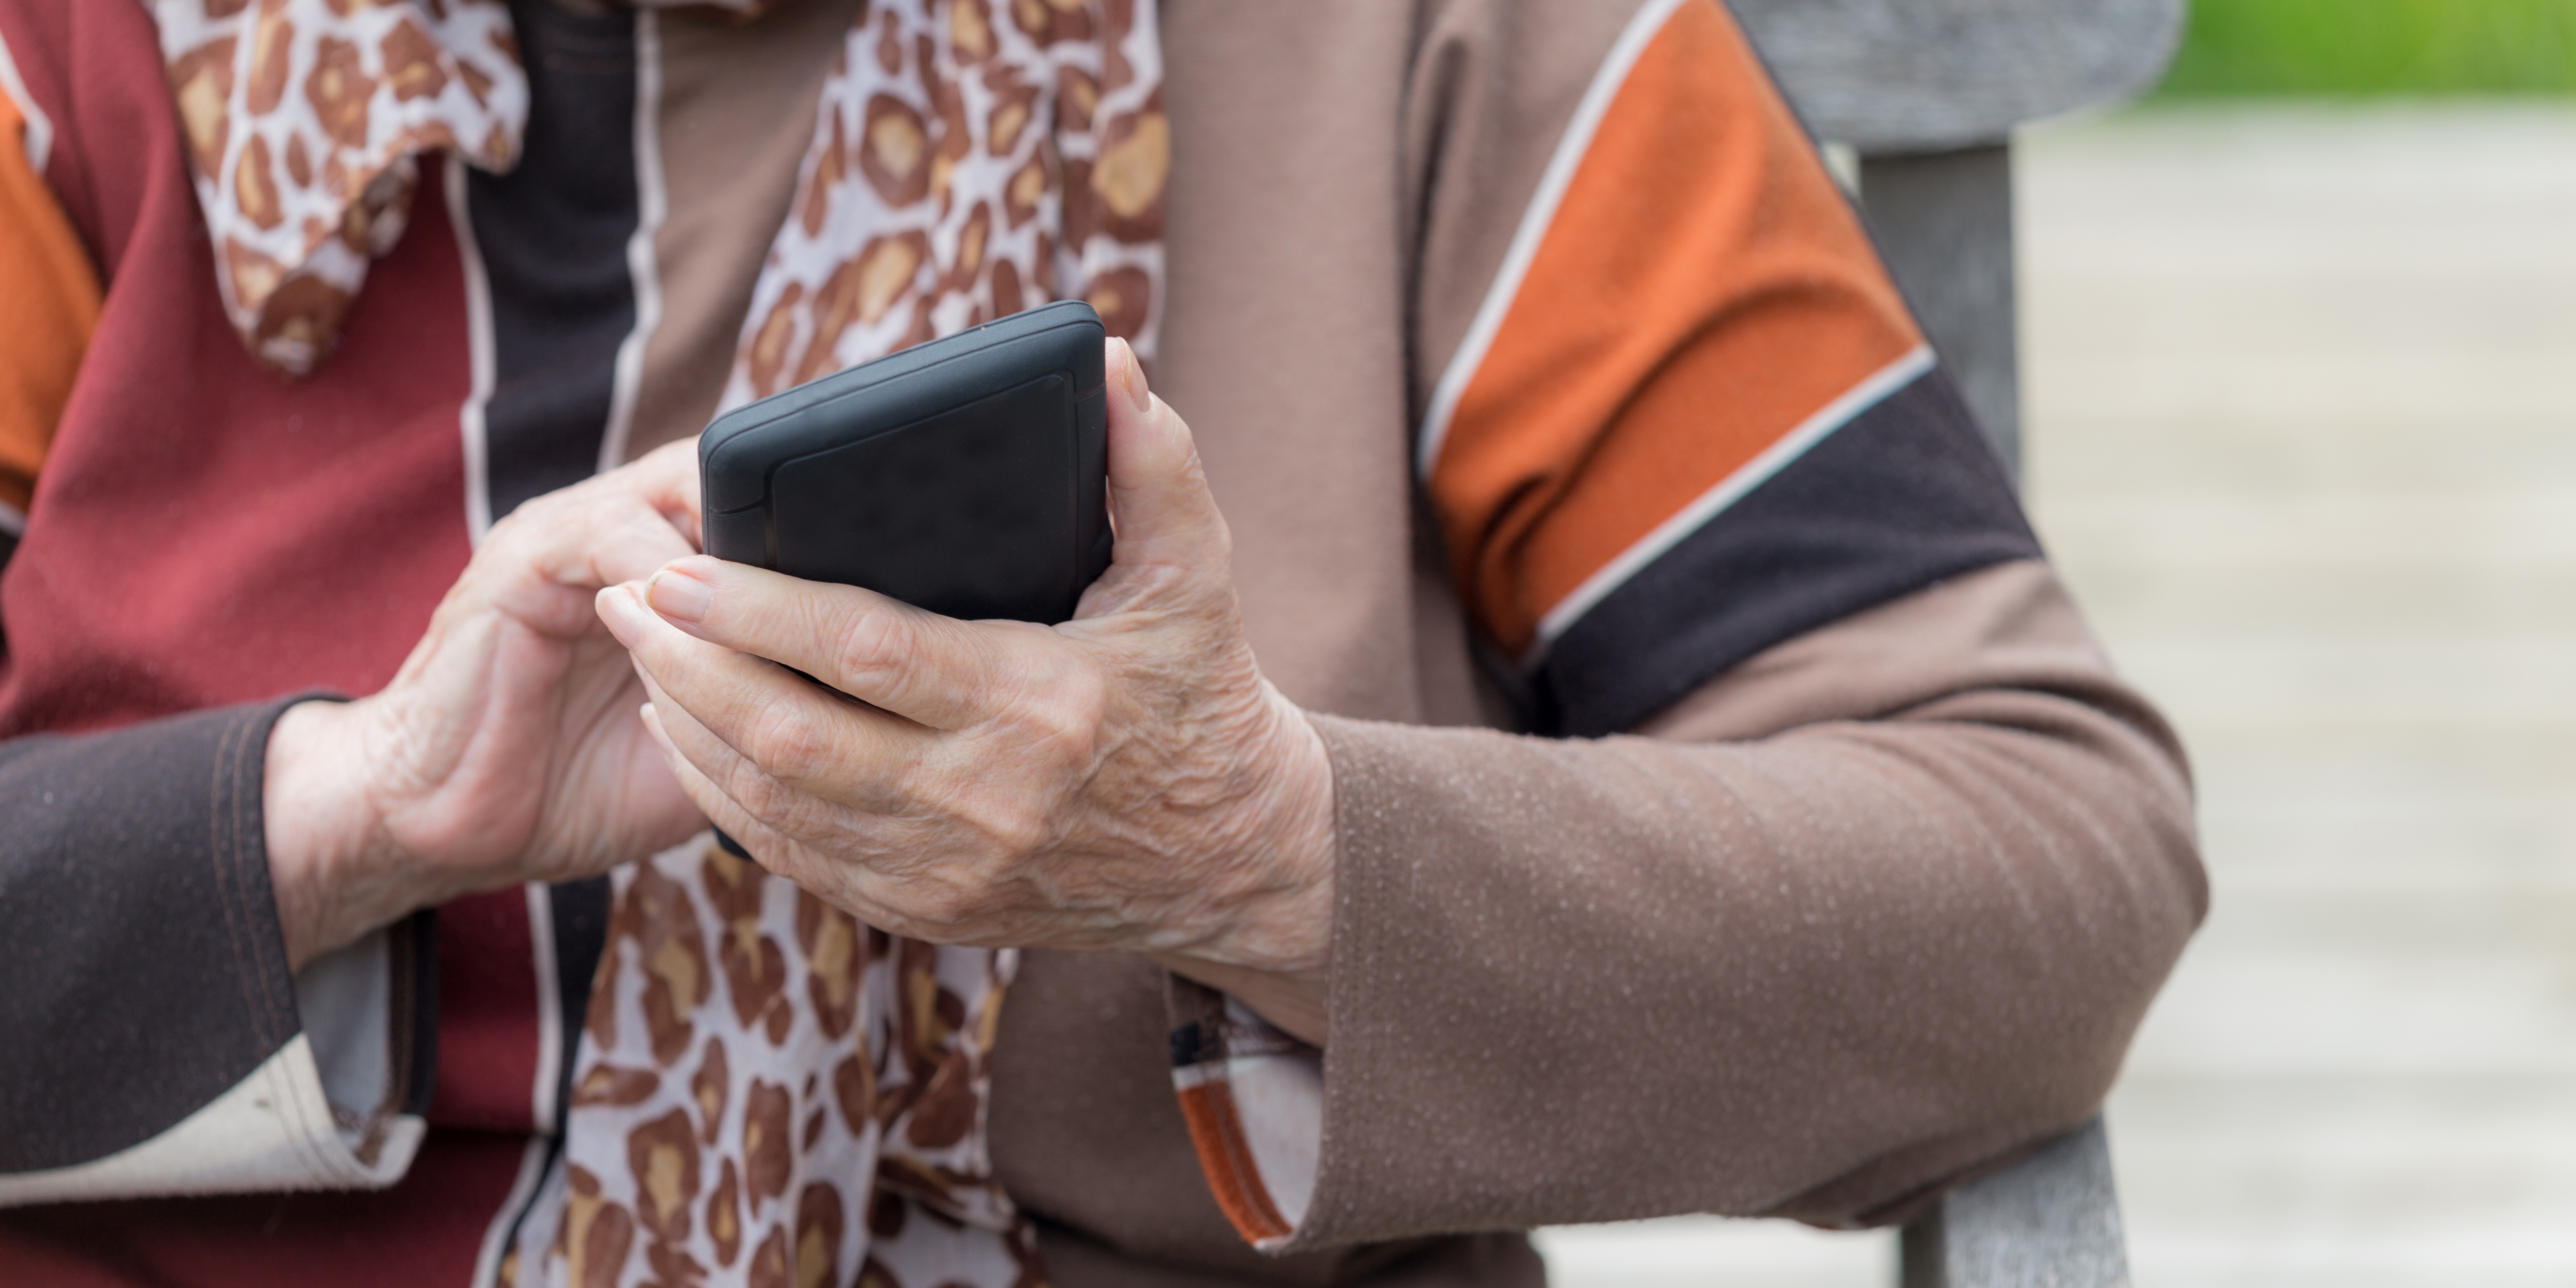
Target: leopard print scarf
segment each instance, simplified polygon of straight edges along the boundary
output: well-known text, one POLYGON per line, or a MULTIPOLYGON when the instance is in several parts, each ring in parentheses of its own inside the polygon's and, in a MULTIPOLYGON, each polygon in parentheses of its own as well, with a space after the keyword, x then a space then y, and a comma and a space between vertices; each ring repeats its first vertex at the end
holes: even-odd
MULTIPOLYGON (((502 1266, 519 1284, 861 1284, 869 1288, 1015 1288, 1042 1282, 1032 1230, 995 1183, 984 1139, 989 1053, 1016 954, 895 940, 700 839, 615 874, 616 906, 577 1061, 561 1166, 548 1173, 502 1266)), ((730 406, 1052 298, 1085 298, 1149 360, 1161 309, 1161 213, 1169 153, 1154 0, 875 0, 850 31, 823 89, 797 192, 756 283, 723 403, 730 406)), ((423 154, 445 150, 496 173, 516 164, 530 97, 503 0, 146 0, 154 10, 227 315, 254 356, 293 375, 322 362, 370 264, 400 240, 423 154)), ((702 3, 755 15, 775 0, 636 0, 644 8, 702 3)))

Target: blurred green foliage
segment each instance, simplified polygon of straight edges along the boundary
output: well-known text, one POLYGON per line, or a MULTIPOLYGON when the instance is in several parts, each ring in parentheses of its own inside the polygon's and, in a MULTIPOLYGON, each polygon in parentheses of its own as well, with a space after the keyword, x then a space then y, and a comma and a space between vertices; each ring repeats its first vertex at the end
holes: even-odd
POLYGON ((2576 94, 2576 0, 2194 0, 2184 45, 2159 95, 2166 98, 2271 95, 2350 96, 2389 95, 2576 94))

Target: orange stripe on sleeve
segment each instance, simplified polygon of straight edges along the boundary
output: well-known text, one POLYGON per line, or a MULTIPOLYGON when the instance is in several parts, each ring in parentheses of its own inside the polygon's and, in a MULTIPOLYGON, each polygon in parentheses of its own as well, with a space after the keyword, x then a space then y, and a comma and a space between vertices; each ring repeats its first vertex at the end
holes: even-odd
POLYGON ((102 293, 95 273, 69 221, 27 155, 25 112, 7 93, 0 93, 0 302, 0 419, 0 501, 23 513, 98 317, 102 293))
POLYGON ((1229 1085, 1222 1076, 1204 1078, 1177 1089, 1184 1120, 1211 1190, 1229 1221, 1246 1241, 1256 1245, 1285 1238, 1294 1231, 1275 1205, 1252 1154, 1229 1085))
POLYGON ((1671 9, 1618 82, 1482 355, 1434 444, 1427 486, 1472 612, 1499 644, 1520 655, 1537 643, 1541 621, 1594 576, 1832 404, 1917 351, 1923 341, 1853 214, 1737 28, 1714 0, 1687 0, 1671 9))

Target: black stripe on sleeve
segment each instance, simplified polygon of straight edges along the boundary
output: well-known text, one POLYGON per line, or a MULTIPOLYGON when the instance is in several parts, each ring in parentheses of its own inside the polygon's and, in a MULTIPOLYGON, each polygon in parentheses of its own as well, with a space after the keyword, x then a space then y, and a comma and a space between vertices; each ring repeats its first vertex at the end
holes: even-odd
POLYGON ((434 1095, 437 1060, 437 970, 436 909, 422 907, 389 928, 389 1066, 397 1080, 390 1101, 400 1112, 425 1117, 434 1095))
POLYGON ((1966 571, 2042 553, 2008 479, 1945 374, 1936 370, 1903 387, 1851 420, 1621 584, 1555 641, 1532 679, 1538 727, 1571 736, 1600 736, 1633 728, 1735 664, 1794 636, 1966 571))
POLYGON ((484 412, 490 513, 496 520, 530 498, 582 480, 595 473, 613 396, 617 352, 636 322, 637 308, 626 248, 640 220, 634 138, 637 72, 633 13, 621 5, 583 14, 553 0, 514 0, 511 7, 530 82, 531 105, 521 161, 505 176, 470 170, 467 207, 490 290, 495 381, 484 412))
POLYGON ((0 909, 0 1170, 15 1173, 85 1163, 148 1140, 230 1089, 294 1037, 301 1024, 268 874, 262 802, 266 739, 290 700, 165 719, 102 734, 27 736, 0 746, 0 909))
POLYGON ((599 962, 605 950, 612 897, 610 877, 601 876, 551 885, 549 905, 557 968, 558 1014, 563 1033, 556 1099, 559 1127, 570 1107, 578 1043, 584 1033, 587 1010, 599 962))

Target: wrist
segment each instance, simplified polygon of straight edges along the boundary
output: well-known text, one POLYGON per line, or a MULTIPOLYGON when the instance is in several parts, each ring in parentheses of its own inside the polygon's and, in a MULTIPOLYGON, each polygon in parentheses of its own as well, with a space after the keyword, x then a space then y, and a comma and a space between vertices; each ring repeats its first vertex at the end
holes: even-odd
POLYGON ((1266 832, 1278 839, 1271 859, 1283 876, 1270 899, 1255 901, 1237 936, 1237 963, 1276 972, 1321 977, 1329 963, 1338 846, 1331 761, 1324 742, 1302 710, 1272 689, 1267 696, 1279 714, 1279 754, 1273 818, 1266 832))
POLYGON ((351 942, 417 907, 396 886, 399 871, 365 776, 363 722, 367 714, 362 704, 311 700, 290 707, 273 726, 265 754, 263 792, 264 831, 271 880, 290 969, 299 969, 314 957, 351 942))
POLYGON ((1260 841, 1249 848, 1259 856, 1242 882, 1222 895, 1219 928, 1188 946, 1151 953, 1159 965, 1234 996, 1284 1030, 1318 1046, 1323 1044, 1338 849, 1330 758, 1323 741, 1303 712, 1274 691, 1265 694, 1275 716, 1264 775, 1247 833, 1260 841))

